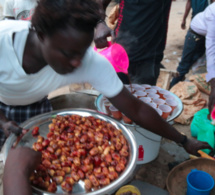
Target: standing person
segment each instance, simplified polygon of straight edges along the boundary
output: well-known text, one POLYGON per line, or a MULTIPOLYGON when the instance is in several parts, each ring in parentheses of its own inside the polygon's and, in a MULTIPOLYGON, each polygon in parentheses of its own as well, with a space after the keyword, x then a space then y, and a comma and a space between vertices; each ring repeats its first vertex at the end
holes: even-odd
POLYGON ((0 67, 0 92, 0 122, 1 136, 7 135, 11 132, 18 134, 21 132, 20 123, 33 116, 52 110, 51 106, 47 96, 53 90, 72 83, 79 83, 88 82, 110 100, 110 102, 129 118, 142 127, 162 136, 181 144, 187 152, 197 155, 197 150, 208 148, 213 149, 205 142, 200 142, 193 139, 189 139, 184 135, 180 133, 173 127, 159 116, 159 114, 150 106, 134 97, 123 85, 119 79, 114 69, 106 59, 89 47, 94 37, 94 29, 101 16, 99 12, 99 5, 93 0, 40 0, 31 21, 20 21, 6 20, 0 21, 0 63, 5 65, 0 67))
MULTIPOLYGON (((129 60, 129 67, 128 71, 132 83, 143 83, 148 84, 155 85, 160 72, 161 62, 163 58, 163 52, 165 48, 167 33, 168 21, 169 13, 171 5, 171 0, 149 0, 120 0, 119 6, 119 16, 117 25, 114 32, 116 37, 116 42, 122 45, 126 50, 128 54, 129 60)), ((97 47, 102 48, 107 46, 107 42, 106 38, 111 35, 111 31, 106 25, 103 17, 103 21, 101 20, 97 26, 96 32, 94 40, 97 47)), ((106 8, 110 2, 110 0, 100 0, 101 3, 104 10, 106 10, 106 8)), ((126 83, 125 76, 121 79, 126 83)))
MULTIPOLYGON (((184 81, 185 76, 189 71, 194 62, 200 58, 205 52, 205 37, 201 35, 197 34, 190 28, 189 28, 186 35, 184 45, 182 56, 181 60, 177 68, 178 74, 178 76, 173 78, 170 84, 170 88, 172 87, 180 81, 184 81)), ((205 10, 205 9, 208 5, 208 0, 187 0, 185 11, 181 25, 181 28, 184 30, 186 27, 186 20, 189 13, 192 7, 192 18, 197 14, 205 10)))
POLYGON ((34 10, 37 4, 37 0, 5 0, 4 8, 3 9, 3 13, 4 19, 24 20, 31 20, 31 18, 34 12, 34 10))
POLYGON ((198 35, 204 36, 206 39, 206 44, 205 42, 206 50, 207 70, 206 81, 210 83, 211 85, 211 92, 209 98, 209 103, 208 105, 210 114, 215 105, 215 3, 213 3, 207 7, 204 11, 196 15, 191 22, 191 29, 198 35))

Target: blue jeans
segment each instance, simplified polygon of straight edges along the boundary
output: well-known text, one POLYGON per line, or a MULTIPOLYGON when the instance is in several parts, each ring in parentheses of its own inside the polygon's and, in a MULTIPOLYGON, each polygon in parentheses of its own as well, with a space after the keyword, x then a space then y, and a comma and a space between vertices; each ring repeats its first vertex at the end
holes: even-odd
POLYGON ((174 77, 171 83, 170 86, 171 87, 180 81, 182 81, 184 77, 189 71, 194 62, 199 58, 205 53, 205 37, 197 34, 193 32, 189 29, 185 38, 184 46, 181 60, 178 67, 177 66, 177 70, 179 73, 179 77, 174 77))

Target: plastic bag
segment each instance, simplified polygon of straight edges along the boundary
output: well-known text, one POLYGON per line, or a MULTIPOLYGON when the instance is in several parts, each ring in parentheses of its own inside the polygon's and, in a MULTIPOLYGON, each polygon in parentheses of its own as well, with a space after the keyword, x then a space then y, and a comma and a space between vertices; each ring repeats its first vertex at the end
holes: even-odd
POLYGON ((173 121, 183 124, 190 124, 191 121, 195 113, 204 108, 205 105, 207 101, 203 98, 202 94, 197 87, 193 82, 187 82, 183 81, 185 82, 180 82, 173 86, 170 91, 172 92, 180 98, 183 104, 184 109, 183 110, 179 117, 178 117, 173 121))
MULTIPOLYGON (((197 137, 197 140, 201 141, 206 142, 213 148, 214 148, 215 139, 214 138, 214 134, 215 126, 211 124, 211 120, 208 120, 207 117, 208 113, 209 115, 209 110, 206 108, 201 110, 196 113, 195 114, 190 127, 191 131, 191 135, 194 137, 197 137)), ((210 150, 206 149, 205 150, 201 150, 208 154, 210 153, 210 150)))
POLYGON ((193 120, 192 120, 190 128, 191 130, 191 134, 193 137, 197 137, 199 130, 200 129, 212 129, 213 131, 215 130, 215 126, 211 124, 211 120, 208 120, 207 115, 209 114, 209 110, 207 108, 203 108, 205 109, 202 109, 194 114, 193 120))
MULTIPOLYGON (((207 142, 213 149, 214 147, 214 132, 212 128, 208 129, 204 128, 206 129, 200 129, 198 133, 197 140, 204 142, 207 142)), ((202 149, 202 151, 208 154, 212 151, 208 149, 202 149)))

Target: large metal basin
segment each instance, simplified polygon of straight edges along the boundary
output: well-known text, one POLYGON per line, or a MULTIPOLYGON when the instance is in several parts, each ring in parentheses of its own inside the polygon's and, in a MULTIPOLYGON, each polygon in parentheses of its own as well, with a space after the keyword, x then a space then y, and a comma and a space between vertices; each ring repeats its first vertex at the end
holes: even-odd
MULTIPOLYGON (((135 138, 131 131, 119 122, 105 115, 101 114, 96 111, 87 109, 65 109, 61 110, 58 110, 48 113, 36 116, 28 120, 21 125, 25 129, 31 129, 35 126, 40 126, 40 135, 45 137, 48 132, 48 126, 51 122, 51 119, 56 115, 68 115, 77 114, 83 116, 92 116, 103 120, 109 122, 114 125, 117 129, 121 129, 124 135, 128 142, 130 153, 127 165, 125 169, 121 174, 118 179, 114 181, 108 185, 99 189, 95 191, 90 192, 86 192, 84 188, 83 182, 81 181, 74 185, 72 195, 96 195, 111 194, 121 186, 130 180, 133 175, 134 170, 136 166, 137 152, 137 148, 135 138)), ((32 135, 31 131, 24 135, 20 142, 18 143, 17 147, 24 146, 28 147, 32 147, 32 145, 36 140, 32 135)), ((7 139, 3 149, 3 153, 4 163, 6 159, 8 154, 8 153, 11 148, 13 143, 16 139, 15 135, 11 134, 8 139, 7 139)), ((45 195, 52 194, 54 193, 48 193, 37 188, 33 187, 34 193, 45 195)), ((62 194, 64 193, 59 186, 56 194, 62 194)))

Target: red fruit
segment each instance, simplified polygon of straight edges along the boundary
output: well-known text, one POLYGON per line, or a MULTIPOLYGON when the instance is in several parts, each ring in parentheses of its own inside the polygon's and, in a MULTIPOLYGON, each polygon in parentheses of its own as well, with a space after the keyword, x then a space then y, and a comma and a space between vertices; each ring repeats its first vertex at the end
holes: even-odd
POLYGON ((39 127, 35 126, 37 127, 34 127, 32 131, 32 135, 35 136, 39 135, 39 127))
POLYGON ((94 159, 94 163, 95 167, 99 167, 101 163, 102 162, 100 157, 99 156, 95 156, 94 159))
POLYGON ((108 133, 105 133, 103 137, 103 139, 108 140, 110 140, 111 137, 110 136, 108 133))
POLYGON ((49 145, 50 141, 47 139, 43 141, 42 144, 43 147, 47 147, 49 145))
POLYGON ((41 143, 35 143, 34 145, 34 149, 37 151, 42 151, 43 149, 43 147, 41 143))

